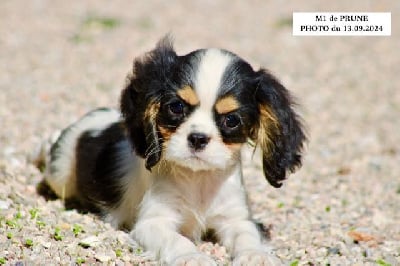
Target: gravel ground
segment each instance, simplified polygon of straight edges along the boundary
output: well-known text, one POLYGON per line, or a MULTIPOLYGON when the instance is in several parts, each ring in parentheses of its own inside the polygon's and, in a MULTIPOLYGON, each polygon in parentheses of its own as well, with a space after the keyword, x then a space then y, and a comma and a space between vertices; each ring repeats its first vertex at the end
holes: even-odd
MULTIPOLYGON (((400 78, 399 25, 400 5, 399 1, 285 1, 163 1, 86 1, 15 0, 0 2, 0 264, 29 265, 79 264, 158 265, 153 257, 129 240, 126 233, 115 230, 92 214, 82 214, 66 209, 60 200, 47 201, 35 190, 42 177, 41 173, 26 161, 27 156, 41 140, 93 108, 100 106, 115 106, 134 57, 152 48, 157 40, 167 32, 174 34, 177 53, 185 53, 201 47, 222 47, 233 51, 257 65, 262 65, 272 70, 299 99, 310 137, 303 168, 291 177, 281 189, 274 189, 263 179, 259 158, 253 158, 245 151, 245 175, 255 217, 270 229, 271 241, 278 255, 286 265, 400 265, 400 78), (291 15, 293 11, 392 11, 392 37, 293 37, 291 33, 291 15)), ((225 247, 203 242, 198 248, 217 259, 221 265, 229 264, 225 247)))

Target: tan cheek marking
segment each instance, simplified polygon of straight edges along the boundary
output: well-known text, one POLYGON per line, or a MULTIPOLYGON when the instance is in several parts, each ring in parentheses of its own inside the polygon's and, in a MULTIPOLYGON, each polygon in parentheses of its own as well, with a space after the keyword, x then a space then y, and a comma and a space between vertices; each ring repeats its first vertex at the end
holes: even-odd
POLYGON ((219 99, 215 105, 215 107, 216 111, 220 114, 224 114, 237 110, 240 106, 239 102, 232 96, 228 96, 220 99, 219 99))
POLYGON ((172 131, 167 128, 160 126, 158 126, 158 129, 163 138, 164 141, 168 141, 171 137, 173 133, 173 131, 172 131))
POLYGON ((178 90, 177 93, 184 101, 193 106, 198 105, 200 101, 199 100, 194 90, 189 86, 186 86, 181 89, 178 90))
POLYGON ((237 151, 240 150, 240 149, 242 145, 241 143, 231 143, 229 144, 225 144, 227 148, 233 151, 237 151))

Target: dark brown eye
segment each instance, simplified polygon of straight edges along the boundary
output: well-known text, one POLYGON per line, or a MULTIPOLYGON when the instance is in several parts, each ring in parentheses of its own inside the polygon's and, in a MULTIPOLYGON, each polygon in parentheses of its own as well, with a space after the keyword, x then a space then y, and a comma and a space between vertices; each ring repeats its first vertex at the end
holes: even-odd
POLYGON ((175 101, 177 102, 173 102, 168 105, 169 110, 172 114, 179 115, 183 115, 184 113, 184 105, 182 102, 178 101, 175 101))
POLYGON ((229 114, 225 116, 225 118, 223 122, 224 126, 228 128, 233 129, 239 126, 241 122, 239 115, 235 114, 229 114))

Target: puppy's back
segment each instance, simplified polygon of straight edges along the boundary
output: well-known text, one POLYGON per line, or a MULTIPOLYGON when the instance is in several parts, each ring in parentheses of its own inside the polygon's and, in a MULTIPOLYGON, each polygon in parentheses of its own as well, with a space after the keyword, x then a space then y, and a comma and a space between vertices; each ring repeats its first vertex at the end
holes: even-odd
POLYGON ((102 108, 90 112, 84 116, 79 120, 63 130, 57 140, 52 145, 50 151, 47 155, 46 162, 46 166, 45 179, 52 189, 60 198, 65 199, 72 198, 77 196, 76 169, 78 160, 77 156, 77 149, 79 140, 86 132, 91 132, 92 136, 96 132, 100 132, 114 123, 117 123, 120 119, 120 113, 114 109, 102 108))

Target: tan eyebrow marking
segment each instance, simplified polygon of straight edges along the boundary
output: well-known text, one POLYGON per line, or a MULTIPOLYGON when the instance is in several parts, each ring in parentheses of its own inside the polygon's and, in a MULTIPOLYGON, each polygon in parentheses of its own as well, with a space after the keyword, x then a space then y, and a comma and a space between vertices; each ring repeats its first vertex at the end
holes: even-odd
POLYGON ((171 137, 171 136, 173 133, 174 132, 170 129, 166 127, 160 126, 158 126, 158 129, 159 131, 163 137, 164 141, 168 141, 171 137))
POLYGON ((218 114, 224 114, 237 110, 240 106, 239 102, 232 96, 227 96, 218 100, 215 105, 215 108, 218 114))
POLYGON ((200 102, 194 90, 189 86, 184 86, 184 87, 178 90, 177 92, 178 96, 182 98, 185 102, 193 106, 198 105, 200 102))

